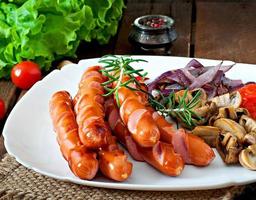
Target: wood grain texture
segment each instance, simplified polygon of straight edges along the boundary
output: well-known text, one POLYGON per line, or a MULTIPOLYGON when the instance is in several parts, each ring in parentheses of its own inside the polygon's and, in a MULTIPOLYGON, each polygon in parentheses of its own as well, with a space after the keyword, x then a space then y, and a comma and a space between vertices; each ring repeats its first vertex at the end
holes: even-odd
POLYGON ((14 104, 16 100, 16 94, 18 90, 12 83, 13 82, 9 81, 1 80, 0 83, 0 98, 4 100, 7 111, 9 111, 11 109, 14 104))
POLYGON ((124 13, 123 21, 122 21, 119 34, 118 35, 116 46, 114 52, 117 54, 141 54, 141 52, 136 51, 128 41, 128 36, 131 29, 131 25, 134 20, 138 17, 143 15, 154 14, 159 14, 166 15, 172 17, 175 21, 175 27, 178 34, 178 37, 173 46, 171 50, 172 55, 181 56, 189 56, 190 49, 191 29, 192 5, 192 1, 176 0, 140 0, 142 1, 134 0, 127 0, 127 7, 124 13))
POLYGON ((245 1, 237 2, 239 1, 229 2, 219 1, 215 2, 211 1, 207 2, 199 1, 196 4, 197 15, 196 18, 195 55, 196 57, 200 57, 216 59, 228 59, 237 62, 256 63, 256 42, 255 38, 256 34, 256 1, 245 1))
MULTIPOLYGON (((2 98, 4 100, 6 109, 6 117, 7 117, 9 113, 15 104, 18 96, 19 94, 19 89, 18 89, 13 85, 11 81, 1 80, 0 83, 0 98, 2 98)), ((4 140, 2 136, 2 129, 4 125, 5 119, 1 121, 0 122, 0 157, 1 159, 2 155, 6 153, 6 151, 4 145, 4 140)))
POLYGON ((0 160, 1 160, 3 156, 6 152, 6 150, 4 146, 4 140, 2 134, 0 137, 0 160))
POLYGON ((1 80, 0 81, 0 98, 4 100, 6 112, 5 117, 3 120, 0 120, 0 137, 1 135, 1 131, 4 125, 5 120, 7 117, 9 113, 15 104, 16 103, 17 95, 19 92, 19 90, 13 85, 11 81, 1 80))
POLYGON ((18 97, 17 102, 27 93, 27 90, 22 90, 18 97))

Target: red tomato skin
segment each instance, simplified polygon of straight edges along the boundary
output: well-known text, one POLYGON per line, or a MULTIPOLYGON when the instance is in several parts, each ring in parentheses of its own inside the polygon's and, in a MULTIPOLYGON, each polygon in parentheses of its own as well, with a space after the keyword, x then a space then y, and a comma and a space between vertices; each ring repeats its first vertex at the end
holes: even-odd
POLYGON ((255 119, 256 119, 256 84, 249 84, 247 85, 246 85, 240 89, 239 90, 240 95, 241 93, 242 98, 242 102, 241 107, 246 108, 249 112, 252 118, 255 119))
POLYGON ((4 118, 5 114, 5 104, 3 100, 1 98, 0 100, 0 120, 2 120, 4 118))
POLYGON ((12 81, 18 88, 26 90, 33 86, 36 82, 40 80, 42 76, 40 68, 36 63, 29 61, 24 61, 14 66, 11 72, 11 77, 12 81))

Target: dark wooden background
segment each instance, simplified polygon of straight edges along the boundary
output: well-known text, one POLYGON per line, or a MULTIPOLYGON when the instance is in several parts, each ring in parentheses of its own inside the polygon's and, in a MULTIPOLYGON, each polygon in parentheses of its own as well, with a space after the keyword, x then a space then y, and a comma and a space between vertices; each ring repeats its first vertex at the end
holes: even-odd
MULTIPOLYGON (((220 0, 131 0, 127 0, 126 7, 117 35, 111 39, 108 45, 101 46, 95 42, 89 43, 82 43, 79 48, 77 53, 78 57, 75 61, 85 58, 99 57, 105 54, 142 54, 132 48, 128 41, 128 36, 133 20, 141 15, 152 14, 161 14, 173 17, 175 21, 175 25, 178 36, 171 50, 173 56, 196 57, 218 59, 228 59, 237 62, 256 63, 256 1, 220 0)), ((7 116, 15 104, 26 92, 18 89, 9 81, 0 80, 0 98, 4 99, 7 109, 7 116)), ((0 137, 0 158, 6 152, 3 143, 3 138, 0 137)), ((0 135, 4 124, 5 119, 0 122, 0 135)))

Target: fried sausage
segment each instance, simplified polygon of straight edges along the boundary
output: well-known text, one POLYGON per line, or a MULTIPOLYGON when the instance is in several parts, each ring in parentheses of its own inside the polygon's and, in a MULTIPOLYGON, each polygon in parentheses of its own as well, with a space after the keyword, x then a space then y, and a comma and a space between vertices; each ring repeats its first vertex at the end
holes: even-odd
POLYGON ((176 176, 180 175, 184 167, 184 162, 182 158, 179 154, 175 153, 172 145, 164 142, 158 141, 159 142, 152 147, 151 148, 147 148, 139 147, 139 149, 144 160, 151 165, 161 172, 169 176, 176 176))
POLYGON ((205 166, 209 165, 211 161, 215 158, 215 154, 211 147, 207 144, 199 137, 190 133, 186 133, 184 129, 178 129, 180 130, 174 132, 173 139, 173 144, 175 151, 181 154, 184 160, 187 164, 192 164, 198 166, 205 166))
POLYGON ((119 181, 123 181, 127 179, 128 179, 132 172, 132 163, 128 161, 127 156, 128 155, 125 155, 124 151, 120 149, 118 145, 114 136, 110 135, 108 135, 107 142, 108 140, 108 145, 103 148, 99 150, 99 166, 102 173, 107 177, 114 180, 119 181))
POLYGON ((127 179, 128 179, 132 172, 132 163, 128 161, 127 156, 124 152, 123 150, 119 149, 119 147, 115 148, 112 144, 109 148, 100 150, 99 153, 99 166, 102 173, 107 177, 114 180, 119 181, 123 181, 127 179))
POLYGON ((118 109, 112 96, 105 101, 105 105, 106 117, 111 129, 117 138, 120 143, 126 148, 134 160, 139 161, 143 161, 143 159, 139 152, 136 144, 132 138, 131 135, 128 130, 124 123, 122 121, 120 117, 118 109))
POLYGON ((143 147, 151 147, 155 145, 158 141, 160 137, 160 133, 158 128, 151 115, 150 112, 142 101, 146 101, 144 97, 141 98, 137 93, 125 87, 121 87, 118 91, 118 95, 120 104, 121 104, 120 111, 120 115, 124 123, 128 128, 128 129, 136 143, 143 147))
POLYGON ((104 89, 100 84, 105 81, 105 77, 99 72, 100 66, 94 66, 87 69, 84 73, 79 84, 79 89, 77 94, 74 100, 75 106, 76 120, 78 125, 79 131, 79 136, 81 141, 87 148, 92 149, 97 149, 101 148, 105 145, 107 145, 107 135, 111 134, 108 127, 104 120, 104 116, 105 116, 103 104, 104 104, 104 99, 102 95, 104 94, 104 89))
POLYGON ((115 139, 111 134, 110 128, 104 120, 105 115, 104 104, 104 99, 102 95, 104 94, 104 89, 100 84, 105 81, 104 77, 99 71, 101 67, 95 66, 87 69, 83 75, 79 85, 79 90, 76 96, 75 101, 75 110, 77 114, 77 121, 79 128, 79 135, 83 144, 88 148, 93 149, 98 152, 99 160, 99 167, 102 173, 107 177, 114 180, 119 181, 123 181, 127 179, 131 174, 132 170, 132 165, 127 159, 127 157, 124 153, 118 146, 115 139))
POLYGON ((78 129, 76 121, 71 97, 68 92, 64 91, 59 91, 53 95, 50 101, 50 112, 53 123, 54 129, 57 134, 57 140, 60 146, 61 151, 64 157, 68 162, 71 169, 74 174, 80 178, 89 180, 95 177, 98 170, 98 161, 96 157, 96 153, 91 152, 87 151, 85 147, 81 142, 78 135, 78 129))
POLYGON ((183 129, 175 130, 172 125, 165 120, 163 116, 159 115, 157 112, 153 112, 152 115, 158 126, 160 131, 160 136, 161 134, 160 140, 168 143, 173 144, 174 149, 176 153, 179 153, 182 157, 186 164, 192 164, 198 166, 207 166, 215 157, 215 155, 213 151, 209 145, 205 143, 202 139, 190 133, 188 133, 183 129))
POLYGON ((114 100, 108 99, 105 104, 106 110, 106 116, 111 128, 115 133, 119 141, 124 144, 124 145, 131 155, 136 160, 145 161, 154 167, 161 172, 170 176, 175 176, 179 175, 184 167, 184 162, 180 155, 175 153, 171 144, 160 142, 156 143, 153 147, 144 148, 146 147, 141 147, 135 143, 131 137, 128 137, 131 135, 128 130, 126 126, 122 122, 120 116, 118 115, 117 108, 114 104, 114 100), (130 141, 127 141, 127 138, 130 138, 130 141))

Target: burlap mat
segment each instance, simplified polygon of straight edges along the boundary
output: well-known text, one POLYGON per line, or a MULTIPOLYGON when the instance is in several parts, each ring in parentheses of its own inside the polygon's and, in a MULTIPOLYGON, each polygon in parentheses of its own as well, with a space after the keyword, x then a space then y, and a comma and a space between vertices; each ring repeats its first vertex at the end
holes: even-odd
POLYGON ((196 200, 205 199, 232 199, 236 194, 241 193, 245 186, 224 188, 224 189, 198 191, 164 192, 155 192, 116 190, 96 188, 78 185, 56 180, 37 173, 32 170, 28 169, 16 162, 14 158, 7 154, 6 154, 0 163, 0 199, 71 199, 113 199, 117 200, 129 199, 133 200, 148 199, 146 200, 157 199, 163 200, 186 199, 196 200))

